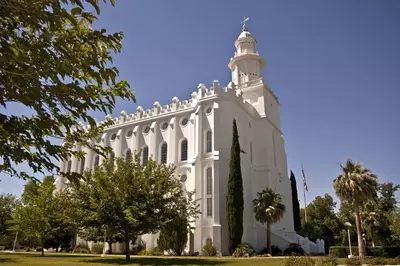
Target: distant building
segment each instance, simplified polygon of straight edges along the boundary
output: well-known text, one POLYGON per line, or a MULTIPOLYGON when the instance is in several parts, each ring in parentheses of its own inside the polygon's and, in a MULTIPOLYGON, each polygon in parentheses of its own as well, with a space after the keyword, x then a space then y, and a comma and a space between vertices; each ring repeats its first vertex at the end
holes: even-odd
MULTIPOLYGON (((294 230, 290 181, 288 177, 287 162, 280 122, 280 105, 277 97, 264 81, 263 76, 265 62, 256 49, 257 42, 244 25, 242 31, 235 42, 236 51, 228 65, 232 73, 232 80, 227 87, 222 87, 217 80, 208 89, 204 84, 200 84, 197 91, 192 92, 192 99, 181 101, 175 96, 170 104, 165 105, 155 102, 152 109, 146 110, 139 106, 135 114, 126 114, 123 110, 120 117, 114 118, 115 124, 107 129, 98 140, 102 145, 113 147, 114 156, 126 157, 138 150, 142 150, 141 158, 144 166, 150 157, 160 163, 174 163, 177 167, 175 176, 182 181, 182 185, 189 191, 195 190, 200 202, 201 214, 195 223, 195 228, 188 238, 187 251, 200 252, 207 239, 211 239, 222 255, 228 255, 228 229, 226 217, 226 199, 230 153, 232 138, 232 124, 234 117, 237 122, 241 148, 246 152, 241 154, 241 165, 244 189, 244 231, 242 242, 250 243, 257 251, 266 246, 266 231, 264 226, 256 222, 252 209, 252 201, 257 193, 268 186, 281 194, 286 211, 282 219, 277 223, 272 225, 272 243, 284 249, 290 243, 299 243, 309 252, 323 252, 323 244, 316 245, 297 235, 294 230)), ((71 171, 81 172, 85 169, 91 169, 102 162, 102 157, 87 149, 85 160, 80 161, 75 158, 61 164, 61 169, 66 172, 71 171)), ((158 234, 141 236, 147 248, 156 247, 158 234)), ((60 178, 57 182, 57 187, 61 189, 64 183, 60 178)), ((123 245, 117 244, 112 250, 123 250, 123 245)))

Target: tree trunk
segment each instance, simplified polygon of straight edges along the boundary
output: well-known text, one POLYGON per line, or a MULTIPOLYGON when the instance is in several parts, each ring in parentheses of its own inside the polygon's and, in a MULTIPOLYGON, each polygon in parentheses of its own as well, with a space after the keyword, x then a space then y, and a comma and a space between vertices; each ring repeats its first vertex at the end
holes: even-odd
POLYGON ((129 241, 130 243, 129 239, 129 236, 127 232, 125 234, 125 247, 126 261, 129 261, 130 259, 130 254, 129 241))
POLYGON ((271 223, 267 222, 267 247, 268 253, 272 255, 271 239, 271 229, 270 224, 271 223))
POLYGON ((109 246, 109 254, 112 254, 112 242, 108 242, 109 246))
POLYGON ((355 217, 356 226, 358 241, 359 257, 365 257, 365 251, 364 242, 362 236, 361 221, 359 211, 359 205, 357 204, 354 205, 355 217))
POLYGON ((42 246, 41 255, 42 256, 44 256, 44 248, 42 246))
POLYGON ((56 252, 59 252, 59 247, 57 245, 56 250, 56 252))

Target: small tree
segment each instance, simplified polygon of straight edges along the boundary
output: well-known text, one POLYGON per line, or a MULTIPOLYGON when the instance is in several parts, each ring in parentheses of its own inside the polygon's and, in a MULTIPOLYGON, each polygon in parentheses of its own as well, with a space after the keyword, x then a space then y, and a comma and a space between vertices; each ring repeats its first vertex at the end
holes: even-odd
POLYGON ((237 129, 236 121, 234 118, 233 123, 232 142, 229 166, 229 174, 228 187, 226 199, 227 218, 229 237, 228 250, 232 254, 241 242, 242 237, 243 233, 243 212, 244 208, 243 189, 243 184, 241 170, 240 156, 241 150, 239 140, 238 130, 237 129))
POLYGON ((282 218, 285 211, 285 205, 281 203, 282 199, 280 194, 274 192, 274 191, 267 187, 266 189, 261 191, 257 193, 257 197, 253 201, 253 208, 255 215, 256 220, 263 224, 266 224, 267 238, 267 249, 269 254, 273 253, 272 252, 271 247, 271 234, 270 232, 271 228, 271 224, 277 222, 282 218))
POLYGON ((135 242, 140 235, 157 232, 178 215, 196 208, 195 202, 188 197, 179 180, 173 176, 175 170, 175 166, 163 164, 159 165, 150 159, 144 169, 141 164, 139 154, 136 154, 134 160, 126 160, 122 158, 117 158, 114 165, 111 161, 107 161, 95 170, 93 174, 88 171, 84 176, 84 180, 79 184, 73 184, 73 191, 75 191, 78 206, 83 228, 100 227, 120 233, 123 237, 125 244, 126 261, 130 259, 129 245, 131 241, 135 242))
POLYGON ((15 236, 12 232, 9 231, 10 226, 9 222, 12 220, 12 216, 16 209, 20 204, 20 202, 14 195, 8 194, 0 194, 0 245, 3 245, 7 247, 11 247, 12 246, 12 242, 15 236))
POLYGON ((294 227, 296 231, 301 229, 301 223, 300 208, 298 196, 297 185, 295 176, 293 172, 291 170, 290 175, 291 187, 292 197, 293 215, 294 223, 294 227))
POLYGON ((188 236, 189 230, 188 225, 187 218, 183 216, 178 216, 168 223, 161 229, 159 237, 157 241, 158 247, 162 250, 172 250, 176 255, 180 256, 183 252, 188 240, 188 236))
POLYGON ((355 216, 356 227, 358 239, 359 256, 363 257, 366 255, 364 243, 362 237, 362 232, 360 214, 360 208, 365 201, 376 199, 378 186, 377 180, 377 176, 372 173, 369 169, 367 169, 361 164, 356 163, 351 160, 347 160, 345 165, 341 165, 342 173, 338 175, 336 179, 332 182, 337 195, 342 201, 346 201, 352 206, 355 216))

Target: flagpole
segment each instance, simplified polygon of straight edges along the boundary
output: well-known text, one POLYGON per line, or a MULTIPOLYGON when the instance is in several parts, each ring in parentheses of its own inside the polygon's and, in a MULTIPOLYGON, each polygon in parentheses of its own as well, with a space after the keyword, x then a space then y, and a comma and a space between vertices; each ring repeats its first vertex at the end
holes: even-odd
POLYGON ((304 171, 303 166, 302 164, 302 170, 303 186, 304 202, 305 209, 304 207, 305 215, 305 221, 307 224, 307 211, 306 207, 307 209, 306 193, 306 183, 304 171))

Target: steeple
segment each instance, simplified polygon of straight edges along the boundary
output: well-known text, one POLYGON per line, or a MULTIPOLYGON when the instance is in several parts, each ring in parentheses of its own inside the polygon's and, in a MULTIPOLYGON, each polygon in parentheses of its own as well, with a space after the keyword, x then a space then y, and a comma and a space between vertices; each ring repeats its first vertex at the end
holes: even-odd
POLYGON ((256 49, 257 41, 251 34, 248 30, 246 22, 250 19, 246 18, 240 23, 243 24, 241 33, 240 34, 235 42, 236 51, 233 58, 232 58, 228 65, 232 72, 232 80, 235 84, 240 86, 247 82, 257 79, 263 79, 263 71, 265 64, 264 60, 258 53, 256 49))

